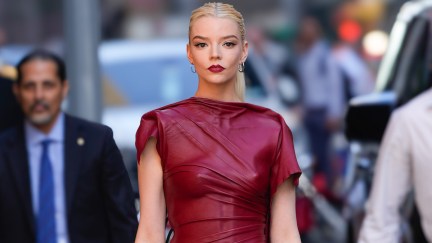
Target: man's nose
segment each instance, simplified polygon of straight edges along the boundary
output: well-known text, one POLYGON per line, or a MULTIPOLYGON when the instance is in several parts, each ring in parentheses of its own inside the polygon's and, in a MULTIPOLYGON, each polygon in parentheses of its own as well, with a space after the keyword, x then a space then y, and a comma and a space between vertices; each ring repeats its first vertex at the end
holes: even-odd
POLYGON ((36 99, 41 99, 44 95, 44 90, 42 85, 36 85, 35 89, 34 90, 34 95, 36 99))

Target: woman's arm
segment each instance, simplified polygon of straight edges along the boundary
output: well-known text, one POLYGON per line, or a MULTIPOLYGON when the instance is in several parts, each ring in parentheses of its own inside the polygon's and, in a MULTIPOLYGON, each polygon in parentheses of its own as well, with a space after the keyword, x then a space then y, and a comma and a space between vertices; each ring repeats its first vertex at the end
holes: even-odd
POLYGON ((154 243, 158 242, 163 243, 165 240, 165 226, 166 208, 163 190, 163 175, 162 171, 161 160, 156 148, 156 139, 151 136, 147 142, 145 147, 140 157, 140 162, 138 166, 138 177, 140 200, 140 218, 137 235, 135 241, 137 243, 142 243, 146 242, 154 243))
POLYGON ((271 208, 270 236, 271 242, 274 243, 299 243, 301 242, 299 234, 296 220, 295 201, 295 187, 291 177, 282 183, 278 188, 273 198, 271 208))

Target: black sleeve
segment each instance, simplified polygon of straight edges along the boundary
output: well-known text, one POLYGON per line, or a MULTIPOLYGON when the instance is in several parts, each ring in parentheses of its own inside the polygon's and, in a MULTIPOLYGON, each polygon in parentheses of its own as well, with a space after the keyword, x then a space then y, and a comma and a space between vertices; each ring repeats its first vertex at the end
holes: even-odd
POLYGON ((123 243, 128 242, 134 242, 138 225, 137 218, 137 212, 135 208, 134 200, 135 200, 129 177, 119 150, 113 138, 113 132, 109 127, 105 134, 103 153, 103 163, 102 180, 105 198, 105 202, 109 223, 111 237, 113 242, 123 243))

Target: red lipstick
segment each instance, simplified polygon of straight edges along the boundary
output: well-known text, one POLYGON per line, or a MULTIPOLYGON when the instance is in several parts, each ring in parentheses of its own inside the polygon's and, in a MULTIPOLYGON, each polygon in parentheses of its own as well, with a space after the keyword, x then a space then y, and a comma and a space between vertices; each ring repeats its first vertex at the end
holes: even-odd
POLYGON ((209 67, 208 70, 214 73, 218 73, 223 71, 225 68, 219 65, 213 65, 209 67))

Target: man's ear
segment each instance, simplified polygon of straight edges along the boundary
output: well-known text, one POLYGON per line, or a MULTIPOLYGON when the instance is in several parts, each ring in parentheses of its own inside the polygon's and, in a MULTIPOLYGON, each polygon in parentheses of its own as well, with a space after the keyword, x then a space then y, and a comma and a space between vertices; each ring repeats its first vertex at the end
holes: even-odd
POLYGON ((19 83, 18 85, 17 81, 14 81, 12 85, 12 90, 17 100, 19 100, 19 83))
POLYGON ((67 95, 69 91, 69 84, 68 80, 64 80, 62 86, 62 91, 63 99, 66 98, 67 95))

